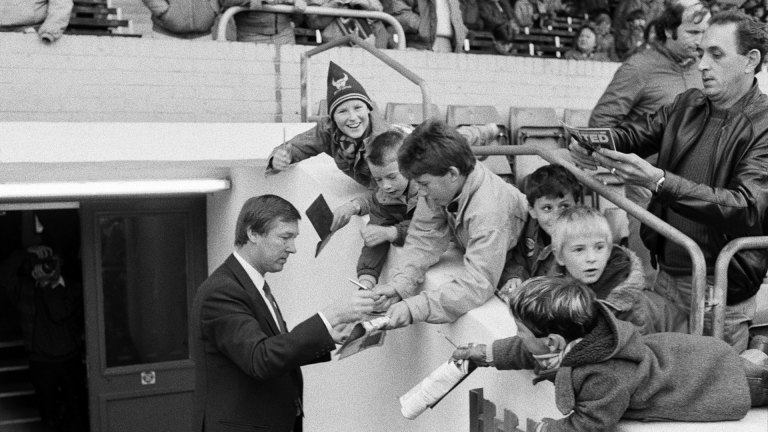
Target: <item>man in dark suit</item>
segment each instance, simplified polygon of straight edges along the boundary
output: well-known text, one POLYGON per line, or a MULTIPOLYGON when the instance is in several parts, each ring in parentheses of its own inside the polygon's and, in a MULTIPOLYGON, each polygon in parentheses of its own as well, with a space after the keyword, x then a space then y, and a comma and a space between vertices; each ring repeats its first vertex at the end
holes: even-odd
POLYGON ((264 279, 266 273, 281 271, 289 255, 294 253, 300 215, 294 206, 282 198, 271 194, 247 199, 239 215, 236 228, 235 251, 198 289, 192 308, 196 381, 194 400, 194 430, 209 432, 222 431, 251 431, 300 432, 302 424, 302 380, 300 366, 330 360, 330 353, 342 336, 332 328, 341 324, 357 321, 373 309, 373 294, 367 291, 358 291, 347 301, 329 306, 288 331, 270 288, 264 279))

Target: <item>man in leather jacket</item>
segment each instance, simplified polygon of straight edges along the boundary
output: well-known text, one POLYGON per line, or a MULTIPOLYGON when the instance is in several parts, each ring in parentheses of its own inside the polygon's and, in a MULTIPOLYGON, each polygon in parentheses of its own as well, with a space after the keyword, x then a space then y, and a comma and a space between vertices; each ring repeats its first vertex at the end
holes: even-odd
MULTIPOLYGON (((604 149, 589 155, 578 143, 571 144, 570 153, 577 164, 588 169, 601 164, 627 183, 645 187, 654 194, 648 210, 690 237, 701 247, 707 266, 707 284, 712 286, 715 261, 725 245, 735 238, 767 235, 766 209, 768 205, 768 97, 759 90, 755 76, 760 69, 768 46, 768 32, 765 25, 739 12, 729 11, 714 15, 699 47, 701 58, 698 68, 702 75, 704 90, 691 89, 678 96, 674 102, 634 123, 624 122, 613 128, 617 151, 604 149), (658 152, 657 168, 643 159, 658 152)), ((768 268, 768 250, 741 250, 734 257, 728 269, 728 287, 724 338, 739 352, 746 349, 749 337, 748 328, 756 307, 755 295, 768 268)), ((643 240, 660 268, 653 290, 684 307, 690 308, 692 259, 685 249, 645 226, 640 230, 643 240)), ((705 330, 711 323, 711 312, 705 315, 705 330)))

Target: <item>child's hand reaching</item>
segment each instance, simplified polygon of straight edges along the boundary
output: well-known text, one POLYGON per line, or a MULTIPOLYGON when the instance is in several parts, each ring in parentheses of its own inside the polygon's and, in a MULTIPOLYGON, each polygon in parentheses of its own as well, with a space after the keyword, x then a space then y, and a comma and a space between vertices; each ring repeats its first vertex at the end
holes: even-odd
POLYGON ((499 291, 498 295, 503 301, 509 305, 511 296, 514 291, 522 284, 522 279, 518 278, 509 279, 499 291))
POLYGON ((485 344, 480 344, 476 345, 472 342, 467 345, 463 345, 459 347, 453 352, 452 357, 457 360, 469 360, 480 367, 487 367, 491 365, 487 360, 487 348, 485 344))
POLYGON ((360 232, 366 246, 371 247, 387 242, 394 242, 397 238, 397 228, 393 226, 386 227, 375 225, 367 225, 362 228, 360 232))

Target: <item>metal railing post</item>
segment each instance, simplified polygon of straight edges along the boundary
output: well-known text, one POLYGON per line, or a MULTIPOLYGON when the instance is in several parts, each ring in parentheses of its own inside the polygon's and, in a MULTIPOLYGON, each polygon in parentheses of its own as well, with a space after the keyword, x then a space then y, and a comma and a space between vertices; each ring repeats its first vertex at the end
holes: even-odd
POLYGON ((698 245, 691 239, 681 232, 625 197, 611 190, 606 186, 574 165, 571 161, 567 150, 553 150, 531 146, 513 146, 479 147, 473 147, 473 152, 477 155, 503 155, 507 156, 526 155, 538 155, 550 163, 560 165, 572 173, 581 182, 641 221, 668 239, 683 246, 691 256, 692 268, 692 283, 691 306, 689 321, 690 325, 689 332, 696 335, 703 335, 706 283, 706 264, 704 256, 698 245))
POLYGON ((734 239, 723 248, 718 256, 715 266, 714 291, 713 295, 714 311, 713 323, 712 328, 713 336, 722 339, 724 335, 725 313, 725 308, 727 304, 727 297, 728 267, 733 256, 738 252, 745 249, 753 249, 768 248, 768 236, 755 236, 734 239))
POLYGON ((236 13, 246 11, 252 11, 287 14, 295 14, 299 13, 312 15, 377 19, 385 22, 394 28, 397 36, 398 50, 405 50, 406 46, 405 39, 405 35, 402 26, 393 16, 383 12, 340 8, 334 8, 314 6, 309 6, 303 11, 296 10, 292 5, 263 5, 253 9, 242 6, 230 7, 222 14, 219 23, 216 39, 218 41, 226 41, 226 30, 228 22, 236 13))

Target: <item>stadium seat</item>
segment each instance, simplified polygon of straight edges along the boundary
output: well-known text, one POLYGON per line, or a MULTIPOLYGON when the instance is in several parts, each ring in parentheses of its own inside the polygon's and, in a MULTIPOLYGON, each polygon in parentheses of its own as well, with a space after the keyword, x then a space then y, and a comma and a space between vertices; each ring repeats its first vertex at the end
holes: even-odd
MULTIPOLYGON (((523 108, 511 107, 510 112, 510 134, 515 137, 514 144, 539 146, 551 149, 565 148, 566 143, 564 131, 560 124, 560 120, 553 108, 523 108)), ((515 181, 517 185, 521 185, 522 180, 529 174, 542 166, 547 165, 546 161, 538 156, 519 156, 515 158, 515 181)))
MULTIPOLYGON (((414 126, 424 122, 422 104, 398 103, 390 103, 392 102, 386 104, 385 118, 389 124, 405 124, 414 126)), ((440 118, 442 116, 436 104, 432 104, 431 107, 432 117, 440 118)))
MULTIPOLYGON (((501 137, 508 137, 508 130, 497 110, 494 106, 448 105, 447 110, 446 122, 452 127, 456 127, 464 125, 481 125, 493 123, 499 126, 501 137)), ((500 176, 508 180, 512 180, 512 170, 509 160, 504 156, 490 156, 483 161, 491 170, 500 176)), ((501 145, 508 144, 508 138, 505 142, 500 142, 501 145)))
POLYGON ((462 125, 484 124, 493 123, 499 125, 505 125, 495 106, 483 105, 478 106, 462 105, 449 105, 447 108, 447 115, 446 120, 449 125, 454 127, 462 125))
POLYGON ((588 127, 589 118, 591 114, 591 110, 587 110, 565 109, 564 114, 564 122, 570 126, 581 127, 588 127))

